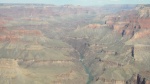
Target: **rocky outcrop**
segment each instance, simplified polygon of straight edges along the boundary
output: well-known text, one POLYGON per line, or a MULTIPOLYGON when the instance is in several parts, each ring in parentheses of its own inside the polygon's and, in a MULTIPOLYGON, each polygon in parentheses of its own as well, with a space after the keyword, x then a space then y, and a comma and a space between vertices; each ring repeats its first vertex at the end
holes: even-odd
POLYGON ((124 25, 116 24, 114 26, 113 24, 114 31, 116 31, 122 35, 122 32, 126 30, 122 30, 124 29, 124 25))
POLYGON ((3 33, 6 29, 6 27, 0 26, 0 32, 3 33))
MULTIPOLYGON (((15 42, 20 40, 22 35, 26 35, 27 37, 27 35, 32 36, 39 36, 37 37, 41 36, 42 36, 42 35, 41 31, 37 30, 7 30, 6 29, 2 27, 1 30, 6 30, 2 33, 4 34, 2 35, 0 35, 0 41, 6 41, 15 42)), ((1 32, 2 32, 3 31, 1 31, 1 32)))
POLYGON ((139 7, 138 5, 136 9, 138 10, 139 14, 138 13, 139 17, 143 18, 147 18, 150 17, 150 8, 149 10, 150 7, 147 5, 139 5, 139 7))
POLYGON ((109 65, 105 67, 109 68, 118 67, 122 67, 124 65, 113 61, 103 60, 100 61, 104 63, 104 64, 109 65))
POLYGON ((99 79, 104 82, 106 84, 126 84, 126 81, 122 80, 117 80, 111 79, 113 80, 108 80, 104 78, 99 79))
MULTIPOLYGON (((135 46, 134 47, 134 55, 135 61, 137 61, 142 62, 143 60, 143 63, 148 62, 149 58, 150 60, 149 54, 150 54, 148 50, 150 49, 150 46, 146 45, 137 45, 135 46)), ((146 64, 147 64, 148 63, 146 63, 146 64)))
POLYGON ((140 31, 134 34, 134 39, 138 39, 143 38, 149 36, 150 36, 150 30, 142 30, 144 31, 140 31))
POLYGON ((62 79, 66 80, 75 79, 73 78, 77 76, 77 75, 75 71, 72 70, 66 73, 62 74, 56 76, 57 79, 62 79))
POLYGON ((150 18, 142 18, 137 20, 140 26, 140 28, 150 28, 150 23, 149 25, 150 21, 150 18))
POLYGON ((41 31, 37 30, 14 30, 10 31, 10 34, 14 34, 23 35, 32 35, 41 36, 42 35, 41 31))
POLYGON ((0 68, 14 68, 18 67, 18 63, 17 60, 13 59, 0 59, 0 68))
POLYGON ((7 36, 2 35, 1 37, 0 35, 0 41, 10 41, 11 42, 18 41, 20 37, 16 35, 5 35, 7 36))
POLYGON ((100 28, 102 26, 99 24, 90 24, 86 27, 94 29, 96 28, 100 28))

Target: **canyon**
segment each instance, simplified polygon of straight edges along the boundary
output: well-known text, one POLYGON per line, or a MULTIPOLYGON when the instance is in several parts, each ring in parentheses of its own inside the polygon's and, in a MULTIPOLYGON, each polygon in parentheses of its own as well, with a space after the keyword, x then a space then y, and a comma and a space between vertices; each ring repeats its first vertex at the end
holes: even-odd
POLYGON ((150 6, 145 4, 141 5, 108 5, 100 7, 97 6, 93 7, 76 6, 72 5, 66 5, 58 6, 54 5, 26 4, 0 4, 0 84, 66 84, 130 84, 137 84, 137 76, 140 75, 141 79, 146 78, 146 84, 150 84, 150 65, 149 61, 150 49, 150 26, 149 22, 150 22, 149 12, 150 6), (112 6, 115 9, 111 9, 112 6))

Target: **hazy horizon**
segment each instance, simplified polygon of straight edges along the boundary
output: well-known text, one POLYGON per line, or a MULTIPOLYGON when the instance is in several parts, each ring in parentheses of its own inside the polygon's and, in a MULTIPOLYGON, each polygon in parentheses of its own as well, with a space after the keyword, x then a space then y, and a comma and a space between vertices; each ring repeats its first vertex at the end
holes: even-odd
POLYGON ((68 0, 70 1, 64 0, 59 1, 61 0, 33 0, 35 1, 31 0, 33 1, 27 0, 18 0, 20 1, 16 0, 0 0, 0 3, 6 3, 21 4, 26 4, 24 3, 33 4, 47 4, 62 5, 68 4, 77 5, 86 6, 90 6, 97 5, 95 6, 99 5, 102 6, 100 5, 115 4, 150 4, 150 1, 148 0, 131 0, 133 1, 129 0, 81 0, 83 1, 79 0, 68 0))

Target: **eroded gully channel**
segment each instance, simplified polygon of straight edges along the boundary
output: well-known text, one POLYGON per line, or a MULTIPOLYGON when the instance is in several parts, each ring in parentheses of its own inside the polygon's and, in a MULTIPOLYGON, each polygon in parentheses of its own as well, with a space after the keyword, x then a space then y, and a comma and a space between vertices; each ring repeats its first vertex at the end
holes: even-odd
POLYGON ((83 67, 85 71, 88 76, 88 80, 87 80, 86 84, 91 84, 91 83, 93 79, 93 77, 90 71, 88 66, 85 65, 83 61, 84 61, 84 56, 80 54, 80 62, 81 62, 83 67))
POLYGON ((71 39, 70 38, 69 43, 76 51, 79 55, 79 60, 81 63, 85 71, 88 76, 88 80, 87 80, 86 84, 91 84, 91 82, 92 82, 94 77, 92 75, 90 71, 90 67, 89 69, 88 65, 85 65, 86 60, 84 60, 85 56, 84 55, 86 51, 87 53, 88 49, 88 44, 87 46, 88 42, 88 41, 84 39, 79 40, 75 39, 71 39))

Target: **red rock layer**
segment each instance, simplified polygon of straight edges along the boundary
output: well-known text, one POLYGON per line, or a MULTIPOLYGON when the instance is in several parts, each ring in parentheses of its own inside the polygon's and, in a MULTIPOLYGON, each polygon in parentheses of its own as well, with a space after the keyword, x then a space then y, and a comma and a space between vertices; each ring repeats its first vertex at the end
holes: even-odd
POLYGON ((138 19, 139 25, 140 23, 141 28, 150 28, 150 18, 144 18, 146 19, 142 18, 144 19, 138 19))

